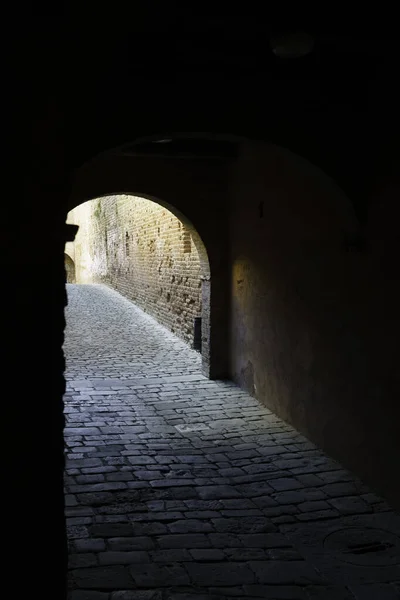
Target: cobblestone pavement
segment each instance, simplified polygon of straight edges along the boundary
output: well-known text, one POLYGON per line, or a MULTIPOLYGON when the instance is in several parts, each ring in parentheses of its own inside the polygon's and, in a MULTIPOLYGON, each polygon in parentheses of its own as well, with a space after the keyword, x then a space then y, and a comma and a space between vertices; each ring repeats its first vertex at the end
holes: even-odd
POLYGON ((103 286, 68 285, 69 301, 65 347, 67 362, 67 392, 65 397, 67 462, 65 482, 70 554, 70 600, 208 600, 248 598, 290 600, 392 600, 400 598, 400 518, 380 498, 291 427, 230 382, 208 381, 200 373, 200 356, 117 293, 103 286))

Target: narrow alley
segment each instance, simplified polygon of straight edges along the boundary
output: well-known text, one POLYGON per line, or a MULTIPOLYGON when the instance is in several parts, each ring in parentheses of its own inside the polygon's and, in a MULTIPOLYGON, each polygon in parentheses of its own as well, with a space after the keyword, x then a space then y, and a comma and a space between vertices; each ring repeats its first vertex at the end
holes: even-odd
POLYGON ((397 600, 400 596, 400 518, 388 505, 296 431, 231 382, 207 380, 201 373, 201 356, 118 293, 102 285, 68 285, 67 324, 65 342, 67 391, 65 395, 66 431, 66 509, 70 557, 69 570, 70 600, 213 600, 251 598, 290 600, 397 600))

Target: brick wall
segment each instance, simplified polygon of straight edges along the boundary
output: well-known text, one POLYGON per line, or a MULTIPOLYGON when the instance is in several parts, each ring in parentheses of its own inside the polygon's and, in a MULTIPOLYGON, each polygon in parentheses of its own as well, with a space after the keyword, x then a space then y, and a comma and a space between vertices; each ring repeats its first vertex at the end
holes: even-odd
POLYGON ((192 345, 194 328, 194 318, 201 315, 201 267, 198 253, 194 244, 190 230, 168 210, 155 203, 140 197, 118 195, 105 197, 91 201, 79 206, 69 213, 67 221, 80 226, 74 245, 77 283, 106 283, 134 302, 177 335, 192 345))

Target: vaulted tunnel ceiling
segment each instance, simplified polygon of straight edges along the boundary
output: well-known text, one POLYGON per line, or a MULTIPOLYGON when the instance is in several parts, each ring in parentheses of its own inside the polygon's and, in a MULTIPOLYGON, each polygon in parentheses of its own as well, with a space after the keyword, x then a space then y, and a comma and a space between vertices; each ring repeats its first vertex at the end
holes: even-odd
POLYGON ((115 152, 119 154, 141 156, 156 156, 180 158, 232 159, 237 156, 238 146, 238 142, 218 139, 206 139, 199 137, 183 137, 175 136, 172 138, 164 137, 150 141, 137 142, 116 150, 115 152))
POLYGON ((183 157, 200 156, 228 158, 236 153, 234 145, 219 142, 179 141, 168 144, 134 145, 135 140, 168 131, 206 131, 262 139, 288 148, 314 161, 334 177, 337 171, 357 173, 366 174, 374 160, 371 149, 383 156, 382 165, 388 161, 383 147, 392 146, 398 125, 396 121, 398 94, 396 90, 399 41, 385 30, 340 30, 330 33, 303 23, 287 24, 285 19, 275 20, 244 10, 238 15, 224 13, 213 15, 175 14, 166 6, 157 11, 135 6, 135 16, 130 20, 131 30, 120 26, 101 29, 90 27, 57 29, 57 20, 44 22, 33 31, 37 53, 29 52, 37 76, 40 104, 41 84, 48 87, 50 93, 61 91, 65 108, 67 157, 72 167, 76 168, 99 153, 124 146, 124 152, 183 157), (271 49, 271 40, 297 29, 308 33, 313 41, 313 50, 303 57, 292 59, 278 58, 271 49), (339 160, 344 165, 336 169, 339 160))

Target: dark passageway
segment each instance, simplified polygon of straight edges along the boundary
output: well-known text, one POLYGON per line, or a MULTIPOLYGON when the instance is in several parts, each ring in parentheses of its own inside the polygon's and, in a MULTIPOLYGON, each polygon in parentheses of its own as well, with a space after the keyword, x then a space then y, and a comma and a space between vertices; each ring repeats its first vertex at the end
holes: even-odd
POLYGON ((124 27, 109 27, 113 10, 107 10, 107 30, 81 26, 81 14, 30 17, 7 40, 10 80, 4 86, 11 110, 5 113, 10 132, 5 172, 15 193, 2 204, 2 350, 5 456, 5 595, 60 600, 189 600, 265 597, 310 600, 397 600, 400 576, 394 510, 400 510, 399 361, 400 307, 398 209, 399 192, 399 39, 374 18, 373 27, 348 28, 348 18, 327 31, 325 18, 314 23, 284 15, 275 18, 248 6, 202 14, 164 4, 160 10, 139 1, 124 27), (65 339, 66 281, 72 281, 72 265, 65 269, 65 252, 75 264, 75 283, 81 283, 79 258, 67 247, 80 238, 78 227, 66 222, 69 213, 85 203, 102 198, 94 213, 112 216, 108 197, 118 194, 145 198, 172 212, 182 223, 181 253, 188 264, 198 235, 206 250, 210 273, 201 275, 202 306, 174 292, 182 287, 159 286, 152 309, 128 294, 137 246, 146 245, 159 262, 143 230, 137 242, 130 227, 117 236, 102 235, 111 273, 84 283, 109 285, 127 297, 123 300, 105 287, 69 287, 68 328, 65 339), (147 319, 129 326, 140 315, 127 300, 135 302, 187 342, 198 347, 201 317, 201 358, 147 319), (186 321, 168 308, 181 297, 189 307, 186 321), (67 515, 70 544, 70 586, 67 593, 67 515))
POLYGON ((70 555, 69 574, 71 599, 115 600, 136 599, 171 600, 255 598, 290 598, 294 600, 396 598, 398 593, 400 550, 400 520, 380 498, 256 400, 230 382, 208 380, 201 373, 201 356, 115 291, 101 285, 68 285, 67 329, 65 342, 67 391, 65 396, 67 460, 66 479, 66 508, 70 555), (131 590, 131 596, 116 593, 131 590))

